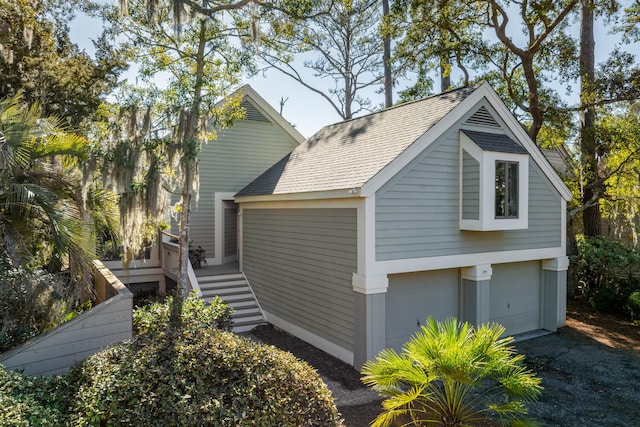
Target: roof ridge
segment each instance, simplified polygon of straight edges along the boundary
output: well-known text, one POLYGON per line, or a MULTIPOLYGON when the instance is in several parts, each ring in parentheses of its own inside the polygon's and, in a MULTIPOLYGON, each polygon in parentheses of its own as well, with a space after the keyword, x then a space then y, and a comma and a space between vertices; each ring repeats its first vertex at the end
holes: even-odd
POLYGON ((309 139, 324 129, 335 126, 340 125, 367 118, 372 116, 412 105, 430 100, 434 98, 439 97, 463 90, 468 89, 476 89, 482 85, 485 81, 481 81, 476 83, 456 88, 422 98, 393 105, 378 111, 374 111, 362 116, 360 116, 326 125, 319 129, 315 134, 308 138, 309 139))

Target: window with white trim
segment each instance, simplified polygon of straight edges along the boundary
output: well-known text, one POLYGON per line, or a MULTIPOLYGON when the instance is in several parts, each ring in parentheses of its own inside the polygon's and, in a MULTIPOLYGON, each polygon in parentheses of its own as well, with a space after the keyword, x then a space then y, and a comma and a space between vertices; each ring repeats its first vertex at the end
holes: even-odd
POLYGON ((518 218, 518 162, 508 161, 496 160, 495 165, 495 218, 518 218))
POLYGON ((508 136, 501 133, 489 133, 466 130, 461 130, 460 138, 460 230, 488 231, 528 229, 528 153, 523 147, 508 136))

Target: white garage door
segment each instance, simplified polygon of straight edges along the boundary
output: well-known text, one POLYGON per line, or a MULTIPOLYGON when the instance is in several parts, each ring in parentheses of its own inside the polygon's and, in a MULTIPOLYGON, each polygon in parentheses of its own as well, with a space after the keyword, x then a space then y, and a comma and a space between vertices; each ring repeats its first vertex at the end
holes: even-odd
POLYGON ((428 316, 433 316, 437 321, 452 316, 458 317, 458 303, 459 275, 456 269, 433 271, 393 275, 389 275, 389 285, 386 296, 386 346, 399 350, 424 323, 428 316))
POLYGON ((535 330, 541 328, 541 293, 540 262, 534 262, 503 264, 496 264, 492 265, 493 272, 491 280, 490 293, 490 321, 502 324, 506 329, 506 334, 512 335, 535 330))

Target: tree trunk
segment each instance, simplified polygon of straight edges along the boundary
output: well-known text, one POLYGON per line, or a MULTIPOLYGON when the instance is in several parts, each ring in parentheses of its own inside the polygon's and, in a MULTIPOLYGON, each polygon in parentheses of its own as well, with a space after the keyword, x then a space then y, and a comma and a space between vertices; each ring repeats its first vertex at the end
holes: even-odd
POLYGON ((171 322, 176 324, 180 321, 183 292, 190 292, 188 275, 189 251, 189 243, 190 237, 189 228, 193 183, 197 167, 197 158, 198 152, 196 139, 197 135, 197 128, 200 111, 199 109, 202 92, 204 69, 204 54, 206 42, 206 27, 204 21, 200 21, 199 44, 196 59, 195 83, 193 93, 193 100, 188 112, 184 132, 180 135, 182 176, 182 186, 181 195, 182 209, 180 217, 179 244, 179 266, 178 283, 171 314, 171 322))
POLYGON ((537 143, 537 136, 544 123, 544 114, 540 105, 538 80, 535 71, 533 61, 533 54, 522 57, 522 66, 529 92, 528 91, 529 111, 532 118, 532 122, 530 127, 528 133, 532 140, 537 143))
POLYGON ((594 7, 593 0, 580 0, 581 15, 580 38, 580 90, 581 102, 584 107, 580 112, 580 149, 581 161, 584 173, 584 187, 582 197, 582 202, 585 207, 583 211, 583 224, 585 236, 600 236, 601 214, 599 204, 601 196, 600 190, 601 186, 598 173, 598 167, 597 144, 595 132, 595 107, 587 105, 594 101, 595 46, 594 37, 594 7))
MULTIPOLYGON (((390 108, 393 104, 393 96, 392 94, 393 86, 391 68, 391 43, 390 36, 384 35, 383 42, 384 82, 385 108, 390 108)), ((389 15, 389 0, 382 0, 383 12, 383 18, 389 15)))

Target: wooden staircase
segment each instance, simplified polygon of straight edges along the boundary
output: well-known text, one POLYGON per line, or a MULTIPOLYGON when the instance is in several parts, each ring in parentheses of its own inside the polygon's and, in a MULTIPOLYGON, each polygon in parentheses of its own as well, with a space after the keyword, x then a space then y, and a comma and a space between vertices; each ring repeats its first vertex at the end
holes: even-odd
POLYGON ((264 316, 244 274, 240 272, 235 273, 198 276, 197 279, 202 294, 201 298, 206 302, 210 302, 216 295, 234 309, 232 316, 233 323, 232 330, 237 333, 248 331, 259 325, 265 324, 264 316))

